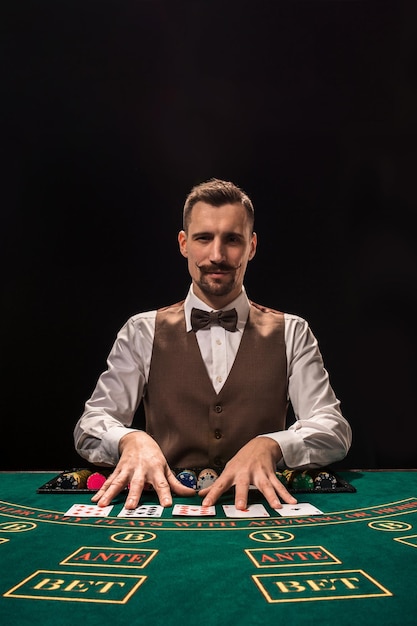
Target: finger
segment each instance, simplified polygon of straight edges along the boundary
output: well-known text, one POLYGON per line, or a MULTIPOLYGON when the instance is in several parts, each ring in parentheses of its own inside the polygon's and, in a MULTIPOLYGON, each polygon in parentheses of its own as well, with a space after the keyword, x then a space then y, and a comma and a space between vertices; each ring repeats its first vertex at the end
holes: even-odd
POLYGON ((274 509, 282 508, 282 505, 277 493, 271 483, 265 484, 259 490, 265 498, 270 506, 274 509))
POLYGON ((281 499, 286 503, 291 504, 297 504, 297 499, 291 494, 289 492, 283 484, 274 476, 271 481, 275 490, 278 494, 281 499))
POLYGON ((196 490, 183 484, 171 473, 168 477, 168 482, 170 486, 172 493, 173 491, 176 495, 188 497, 189 496, 193 496, 196 494, 196 490))
POLYGON ((282 508, 281 500, 289 504, 296 504, 297 501, 277 479, 276 483, 273 479, 271 481, 267 480, 258 486, 259 491, 263 494, 268 503, 272 508, 277 509, 282 508))
POLYGON ((129 485, 128 495, 125 502, 125 509, 135 509, 138 505, 143 491, 145 486, 145 481, 140 479, 132 479, 129 485))
POLYGON ((115 485, 111 485, 106 491, 102 487, 91 500, 96 503, 100 506, 105 506, 109 505, 114 498, 123 490, 119 487, 115 485))
POLYGON ((290 494, 285 490, 284 493, 280 494, 280 496, 284 503, 291 504, 297 504, 298 501, 294 496, 290 494))
POLYGON ((112 500, 126 487, 126 483, 122 478, 117 478, 113 480, 109 479, 105 482, 101 488, 91 499, 92 501, 97 503, 100 507, 109 505, 112 500))
POLYGON ((202 506, 211 506, 215 504, 220 496, 228 490, 231 486, 232 482, 228 480, 224 480, 223 475, 218 478, 212 486, 208 487, 199 493, 203 496, 202 506), (208 490, 208 492, 205 491, 208 490))
POLYGON ((159 501, 162 507, 170 507, 172 504, 172 496, 170 487, 168 481, 164 475, 162 475, 154 481, 152 481, 153 486, 158 496, 159 501))
POLYGON ((92 495, 91 501, 96 502, 104 495, 108 488, 111 484, 112 482, 113 474, 114 473, 110 474, 102 485, 93 496, 92 495))
POLYGON ((106 490, 103 486, 96 492, 95 492, 91 499, 92 502, 96 502, 102 497, 106 490))
POLYGON ((235 505, 236 509, 241 510, 246 510, 247 506, 249 487, 250 486, 249 482, 237 482, 235 489, 235 505))

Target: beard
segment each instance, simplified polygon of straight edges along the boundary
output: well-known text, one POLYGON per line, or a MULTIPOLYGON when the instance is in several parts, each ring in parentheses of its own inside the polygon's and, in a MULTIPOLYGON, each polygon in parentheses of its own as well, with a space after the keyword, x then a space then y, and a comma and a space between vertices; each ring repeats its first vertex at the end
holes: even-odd
POLYGON ((195 263, 196 267, 200 270, 200 276, 196 283, 202 292, 208 296, 226 296, 234 290, 236 286, 236 271, 240 269, 242 263, 236 266, 232 266, 222 262, 216 265, 199 265, 195 263), (219 274, 219 278, 213 277, 216 271, 230 272, 226 275, 224 274, 219 274))
POLYGON ((230 294, 236 286, 234 273, 233 275, 228 275, 227 281, 224 280, 224 275, 221 275, 221 279, 217 281, 214 277, 209 277, 202 271, 200 278, 196 283, 203 293, 210 296, 224 296, 230 294))

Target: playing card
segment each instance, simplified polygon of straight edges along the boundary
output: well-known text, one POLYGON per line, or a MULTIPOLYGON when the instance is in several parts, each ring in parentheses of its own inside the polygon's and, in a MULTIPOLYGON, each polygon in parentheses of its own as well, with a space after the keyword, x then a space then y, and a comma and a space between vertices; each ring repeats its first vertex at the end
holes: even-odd
POLYGON ((106 507, 100 507, 95 504, 73 504, 68 510, 65 514, 66 516, 83 517, 101 517, 108 516, 114 505, 110 505, 106 507))
POLYGON ((311 515, 318 515, 324 513, 316 507, 308 503, 298 503, 296 504, 283 504, 281 509, 274 509, 277 513, 284 517, 289 516, 293 517, 311 515))
POLYGON ((238 518, 269 517, 269 514, 265 508, 262 504, 249 504, 245 510, 239 510, 233 505, 223 505, 223 508, 227 517, 238 518))
POLYGON ((161 517, 164 508, 160 505, 141 505, 134 509, 127 509, 124 507, 116 517, 161 517))
POLYGON ((195 516, 214 516, 216 512, 215 510, 215 506, 188 505, 184 504, 175 504, 172 510, 172 515, 195 516))

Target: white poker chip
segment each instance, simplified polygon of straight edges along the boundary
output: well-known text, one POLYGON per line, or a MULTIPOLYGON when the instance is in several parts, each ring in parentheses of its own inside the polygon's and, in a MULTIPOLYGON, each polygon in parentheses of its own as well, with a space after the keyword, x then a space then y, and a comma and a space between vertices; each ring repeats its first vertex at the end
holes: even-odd
POLYGON ((198 476, 197 483, 197 490, 201 490, 213 484, 218 477, 218 475, 215 471, 210 468, 206 468, 201 471, 198 476))
POLYGON ((337 485, 337 481, 336 477, 332 474, 326 471, 321 471, 314 477, 314 486, 316 490, 329 489, 335 489, 337 485))

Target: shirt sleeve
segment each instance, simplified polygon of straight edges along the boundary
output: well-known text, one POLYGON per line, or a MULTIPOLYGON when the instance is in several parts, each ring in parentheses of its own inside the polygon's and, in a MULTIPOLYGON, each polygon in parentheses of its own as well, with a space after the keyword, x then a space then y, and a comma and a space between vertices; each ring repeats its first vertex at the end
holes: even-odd
POLYGON ((288 396, 293 408, 296 420, 287 430, 269 434, 281 447, 283 458, 279 465, 291 468, 307 468, 322 467, 343 459, 349 451, 352 435, 350 425, 342 414, 340 404, 329 381, 329 376, 324 366, 323 359, 316 339, 306 321, 296 316, 285 315, 288 376, 288 396))
POLYGON ((76 424, 74 431, 75 448, 80 455, 91 463, 98 465, 113 466, 117 464, 119 457, 118 447, 121 437, 137 429, 131 428, 135 413, 142 399, 148 374, 154 333, 154 314, 142 314, 129 319, 119 332, 107 360, 107 369, 101 374, 91 398, 86 402, 83 413, 76 424))

